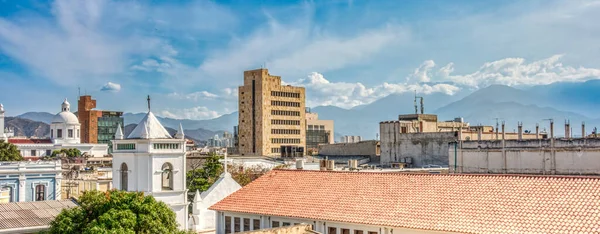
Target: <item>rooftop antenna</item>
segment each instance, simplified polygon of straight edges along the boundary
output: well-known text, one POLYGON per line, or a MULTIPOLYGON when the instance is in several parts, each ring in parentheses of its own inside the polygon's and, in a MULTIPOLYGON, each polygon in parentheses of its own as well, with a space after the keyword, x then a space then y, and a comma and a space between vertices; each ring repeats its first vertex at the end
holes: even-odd
POLYGON ((417 96, 417 91, 415 90, 414 106, 415 108, 415 114, 419 114, 418 112, 417 99, 420 99, 421 114, 424 114, 424 101, 423 97, 421 97, 417 96))
POLYGON ((82 88, 78 87, 78 96, 81 96, 81 89, 82 88))
POLYGON ((417 91, 415 90, 414 105, 415 110, 415 114, 418 114, 417 97, 418 99, 417 95, 417 91))
POLYGON ((152 111, 151 110, 150 102, 151 100, 149 95, 148 94, 147 98, 148 112, 152 111))

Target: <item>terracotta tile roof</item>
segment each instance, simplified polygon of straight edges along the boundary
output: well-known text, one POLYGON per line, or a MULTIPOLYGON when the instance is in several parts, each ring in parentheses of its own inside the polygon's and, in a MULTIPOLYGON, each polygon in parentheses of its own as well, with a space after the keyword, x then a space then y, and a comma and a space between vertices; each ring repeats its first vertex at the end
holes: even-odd
POLYGON ((0 231, 8 229, 14 229, 30 227, 46 226, 65 208, 71 208, 78 205, 72 200, 52 200, 50 201, 19 202, 17 202, 0 204, 0 231))
POLYGON ((600 177, 577 177, 502 175, 450 175, 313 171, 290 170, 273 170, 209 208, 213 210, 249 213, 273 216, 282 216, 313 220, 333 221, 380 226, 464 233, 551 233, 576 231, 578 233, 600 233, 600 177))
POLYGON ((8 141, 9 143, 14 144, 52 144, 52 140, 50 139, 13 139, 9 138, 8 141))

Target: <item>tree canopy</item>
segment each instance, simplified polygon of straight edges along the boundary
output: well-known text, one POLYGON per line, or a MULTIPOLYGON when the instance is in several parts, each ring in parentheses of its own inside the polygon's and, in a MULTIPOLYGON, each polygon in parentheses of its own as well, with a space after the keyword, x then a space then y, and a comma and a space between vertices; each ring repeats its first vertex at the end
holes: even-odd
POLYGON ((51 157, 56 157, 60 155, 60 154, 64 154, 68 157, 78 157, 82 155, 81 151, 75 148, 65 149, 64 148, 59 150, 54 150, 51 155, 51 157))
POLYGON ((206 191, 219 177, 223 170, 222 164, 218 161, 221 157, 213 153, 211 153, 209 158, 206 159, 202 165, 202 167, 188 171, 186 175, 187 185, 189 191, 194 192, 197 190, 201 191, 206 191))
POLYGON ((15 145, 8 142, 4 142, 3 140, 0 140, 0 161, 19 161, 23 160, 23 158, 20 153, 18 149, 15 145))
POLYGON ((93 190, 84 192, 78 201, 79 206, 71 209, 65 209, 51 222, 50 227, 47 233, 82 233, 86 234, 99 233, 125 233, 129 234, 140 233, 148 234, 157 233, 186 233, 178 230, 178 225, 175 214, 165 203, 157 201, 151 196, 146 196, 141 192, 130 192, 113 190, 105 192, 93 190))

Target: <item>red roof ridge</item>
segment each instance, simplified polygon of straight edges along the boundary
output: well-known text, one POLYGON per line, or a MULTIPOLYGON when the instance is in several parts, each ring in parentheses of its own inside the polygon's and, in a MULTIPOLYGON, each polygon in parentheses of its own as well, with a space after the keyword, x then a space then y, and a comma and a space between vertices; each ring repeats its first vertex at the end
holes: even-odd
POLYGON ((306 172, 333 173, 346 173, 365 174, 402 175, 411 175, 434 176, 457 176, 461 177, 468 176, 474 176, 497 177, 515 177, 538 178, 571 178, 594 179, 600 179, 600 175, 550 175, 528 174, 521 174, 509 173, 505 174, 493 173, 449 173, 445 174, 435 173, 411 173, 411 171, 391 171, 371 172, 349 171, 323 170, 312 170, 290 169, 284 169, 279 168, 275 169, 272 169, 272 171, 291 171, 306 172))

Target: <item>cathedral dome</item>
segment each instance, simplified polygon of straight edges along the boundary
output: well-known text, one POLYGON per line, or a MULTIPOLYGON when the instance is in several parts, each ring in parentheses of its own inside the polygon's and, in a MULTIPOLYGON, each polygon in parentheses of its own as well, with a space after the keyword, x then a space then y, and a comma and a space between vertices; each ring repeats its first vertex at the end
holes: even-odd
POLYGON ((71 112, 70 111, 70 103, 65 99, 61 106, 61 112, 54 116, 52 120, 52 124, 56 123, 75 124, 79 124, 79 122, 77 116, 71 112))
POLYGON ((54 116, 52 120, 52 123, 56 123, 75 124, 79 124, 78 118, 72 113, 67 111, 63 111, 54 116))

